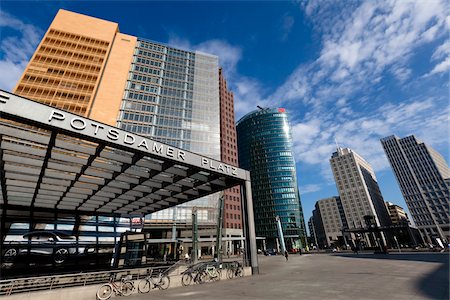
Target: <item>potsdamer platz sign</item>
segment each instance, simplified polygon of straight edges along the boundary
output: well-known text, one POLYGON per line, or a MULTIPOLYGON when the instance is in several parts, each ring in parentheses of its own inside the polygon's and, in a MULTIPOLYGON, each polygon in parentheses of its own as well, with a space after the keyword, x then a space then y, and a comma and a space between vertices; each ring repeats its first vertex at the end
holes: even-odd
POLYGON ((57 211, 62 211, 77 214, 90 214, 110 216, 142 216, 211 194, 241 184, 247 198, 242 204, 245 216, 246 239, 250 252, 253 273, 258 271, 256 252, 256 241, 254 224, 249 172, 207 157, 181 149, 83 117, 33 101, 0 89, 0 204, 2 212, 1 233, 5 232, 5 219, 9 209, 57 211))

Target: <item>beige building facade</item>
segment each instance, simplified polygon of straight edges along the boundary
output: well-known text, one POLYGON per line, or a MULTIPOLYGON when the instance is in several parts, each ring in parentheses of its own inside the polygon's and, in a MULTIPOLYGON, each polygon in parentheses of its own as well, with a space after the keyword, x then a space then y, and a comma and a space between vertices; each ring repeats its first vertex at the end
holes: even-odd
POLYGON ((343 214, 341 205, 339 197, 333 197, 329 198, 318 200, 316 204, 316 208, 320 213, 321 220, 323 225, 324 233, 324 238, 326 242, 329 247, 339 244, 339 240, 343 238, 343 230, 346 226, 345 217, 343 214))
MULTIPOLYGON (((370 164, 362 158, 359 154, 348 148, 338 148, 336 152, 331 156, 330 163, 336 184, 347 220, 349 229, 354 229, 366 227, 364 216, 374 216, 377 227, 390 225, 390 219, 379 188, 375 174, 370 164)), ((366 241, 370 246, 374 246, 374 241, 370 235, 366 235, 366 241)))

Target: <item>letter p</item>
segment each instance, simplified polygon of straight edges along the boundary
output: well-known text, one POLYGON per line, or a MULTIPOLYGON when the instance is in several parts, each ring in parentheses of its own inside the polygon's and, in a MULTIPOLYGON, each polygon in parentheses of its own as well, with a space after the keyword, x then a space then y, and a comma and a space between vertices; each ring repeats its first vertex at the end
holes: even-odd
POLYGON ((53 110, 48 120, 50 123, 53 119, 58 120, 60 120, 61 121, 65 119, 65 115, 62 113, 58 112, 54 110, 53 110))

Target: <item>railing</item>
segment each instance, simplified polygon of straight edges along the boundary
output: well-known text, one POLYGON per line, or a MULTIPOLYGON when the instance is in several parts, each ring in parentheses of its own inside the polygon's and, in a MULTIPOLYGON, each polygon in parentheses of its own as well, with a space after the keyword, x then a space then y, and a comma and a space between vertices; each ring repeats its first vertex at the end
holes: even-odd
POLYGON ((56 275, 33 277, 21 278, 4 280, 0 280, 0 296, 16 293, 29 292, 45 290, 50 290, 60 288, 82 286, 108 282, 110 276, 115 276, 115 280, 119 280, 124 276, 129 276, 130 279, 137 280, 145 277, 149 273, 150 269, 156 270, 161 268, 170 273, 169 275, 179 275, 178 267, 182 264, 177 263, 175 265, 169 266, 149 268, 150 267, 143 268, 125 269, 96 272, 78 273, 63 275, 56 275))

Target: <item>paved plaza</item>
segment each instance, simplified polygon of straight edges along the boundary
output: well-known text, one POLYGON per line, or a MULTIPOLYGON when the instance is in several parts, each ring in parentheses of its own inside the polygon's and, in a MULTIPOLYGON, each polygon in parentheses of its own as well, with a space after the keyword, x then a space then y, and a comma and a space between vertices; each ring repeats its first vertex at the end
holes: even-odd
POLYGON ((228 299, 379 299, 387 300, 394 299, 449 299, 449 253, 392 253, 387 255, 361 254, 320 254, 290 255, 287 263, 283 256, 259 256, 260 270, 259 275, 213 283, 168 289, 164 291, 153 291, 149 294, 132 296, 127 299, 213 299, 217 300, 228 299))

